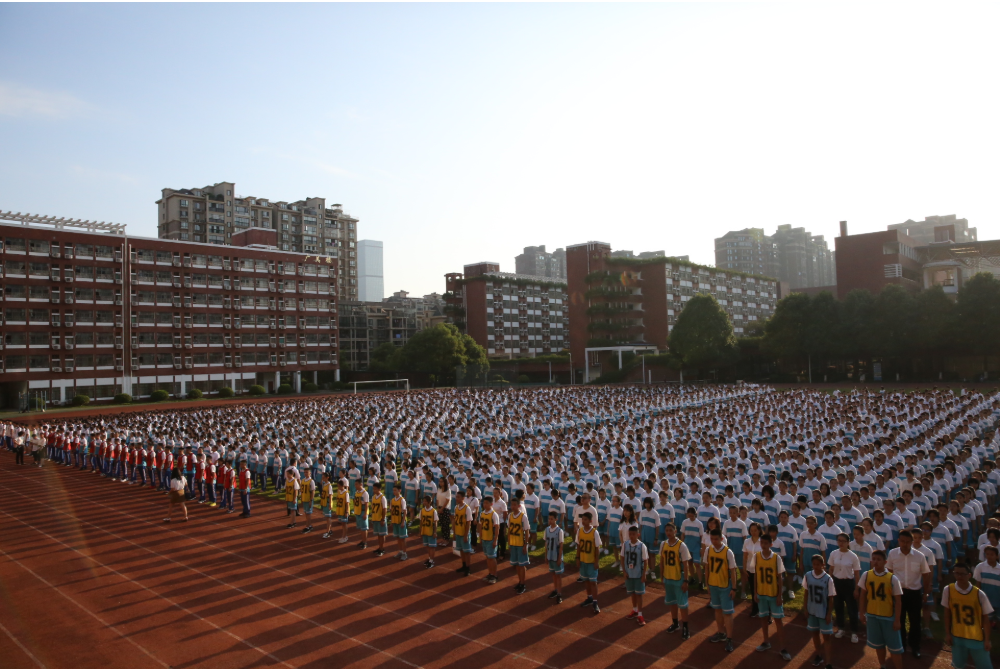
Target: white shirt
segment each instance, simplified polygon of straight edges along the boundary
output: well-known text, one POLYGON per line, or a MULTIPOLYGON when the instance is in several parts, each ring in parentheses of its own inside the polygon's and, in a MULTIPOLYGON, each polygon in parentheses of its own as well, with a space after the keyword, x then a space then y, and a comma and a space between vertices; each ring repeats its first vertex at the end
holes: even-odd
POLYGON ((894 548, 888 553, 886 566, 900 581, 902 589, 913 590, 923 590, 922 575, 932 573, 925 555, 912 548, 909 553, 905 555, 900 548, 894 548))
MULTIPOLYGON (((955 589, 964 595, 968 594, 973 587, 972 582, 965 591, 959 588, 958 584, 955 583, 944 586, 943 592, 941 600, 941 605, 948 610, 950 602, 949 598, 951 590, 955 589)), ((984 590, 980 589, 978 596, 982 610, 984 616, 990 615, 994 610, 984 590)))
POLYGON ((831 575, 836 579, 849 579, 854 580, 855 576, 855 571, 861 571, 860 557, 850 550, 842 552, 840 548, 831 553, 829 560, 829 565, 831 569, 831 575))

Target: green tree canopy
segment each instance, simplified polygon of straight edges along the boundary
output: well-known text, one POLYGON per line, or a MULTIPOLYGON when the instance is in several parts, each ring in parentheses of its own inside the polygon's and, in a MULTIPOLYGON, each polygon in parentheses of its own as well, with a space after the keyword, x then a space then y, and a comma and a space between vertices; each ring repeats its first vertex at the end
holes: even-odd
POLYGON ((436 384, 448 384, 454 382, 456 367, 473 365, 486 367, 488 364, 485 350, 469 336, 461 333, 454 324, 443 323, 423 330, 414 335, 399 352, 399 370, 429 373, 436 384))
POLYGON ((811 299, 807 294, 797 292, 784 297, 777 302, 773 315, 765 324, 765 338, 764 343, 766 351, 777 357, 803 357, 809 352, 809 339, 812 323, 811 299))
POLYGON ((686 303, 669 335, 669 350, 680 365, 701 369, 728 364, 737 353, 736 340, 729 317, 713 296, 706 294, 698 294, 686 303))
POLYGON ((999 280, 988 273, 978 273, 963 284, 958 293, 956 307, 956 318, 957 338, 968 353, 986 356, 996 356, 999 350, 999 294, 999 280))

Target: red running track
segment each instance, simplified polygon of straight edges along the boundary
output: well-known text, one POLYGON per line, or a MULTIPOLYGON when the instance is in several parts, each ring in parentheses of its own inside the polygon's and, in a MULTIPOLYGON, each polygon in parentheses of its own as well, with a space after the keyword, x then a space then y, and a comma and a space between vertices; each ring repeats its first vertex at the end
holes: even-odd
MULTIPOLYGON (((706 639, 716 631, 705 597, 691 598, 692 639, 686 642, 664 632, 671 620, 658 588, 648 592, 645 628, 625 619, 631 608, 620 578, 600 582, 601 615, 578 608, 584 592, 571 573, 565 582, 563 605, 549 600, 550 576, 539 566, 530 568, 527 594, 515 595, 513 569, 503 564, 497 586, 486 585, 483 555, 475 557, 471 578, 457 576, 458 558, 443 552, 435 569, 425 570, 418 538, 410 538, 410 560, 402 563, 391 555, 376 559, 370 551, 321 539, 322 530, 308 535, 286 529, 284 504, 253 496, 253 517, 244 519, 199 505, 189 506, 191 522, 163 524, 166 495, 47 463, 44 469, 14 466, 10 452, 0 452, 0 667, 376 667, 399 668, 426 667, 724 667, 772 668, 784 665, 777 652, 755 653, 761 635, 743 605, 734 620, 737 649, 729 655, 706 639)), ((810 668, 813 650, 801 616, 786 619, 787 646, 794 656, 790 668, 810 668)), ((835 666, 877 667, 874 653, 862 644, 852 645, 846 639, 835 646, 835 666)), ((948 667, 948 654, 929 648, 920 663, 924 667, 948 667)), ((907 656, 905 667, 919 661, 907 656)))

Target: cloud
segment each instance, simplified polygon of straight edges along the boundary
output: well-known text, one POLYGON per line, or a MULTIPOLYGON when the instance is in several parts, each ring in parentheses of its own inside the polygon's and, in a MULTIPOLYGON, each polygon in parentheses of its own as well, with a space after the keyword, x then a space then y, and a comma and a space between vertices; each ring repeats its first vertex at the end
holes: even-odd
POLYGON ((47 91, 30 88, 11 83, 0 82, 0 115, 16 117, 41 117, 57 119, 64 119, 79 115, 91 109, 91 105, 67 92, 59 91, 47 91))

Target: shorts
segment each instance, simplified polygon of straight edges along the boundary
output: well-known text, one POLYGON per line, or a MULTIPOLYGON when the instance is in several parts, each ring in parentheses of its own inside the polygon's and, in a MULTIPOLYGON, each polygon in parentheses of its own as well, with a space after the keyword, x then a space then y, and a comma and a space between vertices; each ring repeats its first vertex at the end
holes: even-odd
POLYGON ((496 540, 481 540, 481 546, 483 551, 486 558, 491 559, 497 559, 497 547, 496 540))
POLYGON ((777 597, 762 595, 758 595, 758 601, 759 617, 772 617, 776 619, 782 619, 784 616, 784 608, 777 603, 777 597))
POLYGON ((296 511, 298 506, 297 502, 292 501, 294 502, 287 502, 287 510, 292 511, 296 511))
POLYGON ((423 546, 428 547, 437 547, 437 537, 433 535, 432 536, 422 535, 422 542, 423 546))
POLYGON ((620 523, 609 521, 607 534, 608 540, 608 544, 613 547, 620 547, 620 542, 619 529, 620 523))
POLYGON ((408 534, 407 525, 404 523, 400 524, 392 524, 392 535, 397 538, 407 538, 408 534))
POLYGON ((822 634, 828 636, 833 635, 833 622, 827 622, 826 618, 819 617, 812 615, 808 615, 807 620, 807 631, 818 631, 822 634))
POLYGON ((663 583, 665 594, 665 604, 670 605, 675 605, 683 609, 688 609, 688 594, 687 590, 682 589, 683 585, 682 580, 676 580, 664 579, 663 583))
POLYGON ((562 575, 564 572, 564 564, 562 561, 548 560, 548 568, 549 572, 562 575))
POLYGON ((341 515, 339 516, 338 517, 339 521, 346 524, 349 520, 349 517, 346 515, 341 515))
POLYGON ((313 511, 313 502, 303 502, 301 508, 302 506, 302 512, 305 514, 311 515, 313 511))
POLYGON ((527 551, 524 546, 509 546, 509 561, 511 565, 518 566, 529 566, 529 559, 527 551))
POLYGON ((454 536, 455 547, 459 552, 468 553, 472 551, 469 534, 462 536, 454 536))
POLYGON ((356 516, 356 525, 357 529, 362 530, 369 530, 369 522, 367 517, 356 516))
POLYGON ((333 512, 331 509, 327 508, 321 508, 322 515, 327 518, 332 518, 333 516, 333 512))
POLYGON ((711 608, 721 610, 725 614, 734 614, 734 605, 730 593, 731 589, 728 587, 718 587, 709 585, 710 597, 710 604, 711 608))
POLYGON ((580 564, 580 577, 584 579, 585 582, 592 582, 596 583, 598 579, 597 569, 593 563, 580 564))
POLYGON ((972 657, 974 668, 992 668, 993 666, 990 654, 984 648, 984 642, 980 641, 953 636, 952 651, 952 659, 953 667, 957 669, 962 669, 966 668, 968 658, 972 657))
POLYGON ((628 576, 625 580, 625 587, 627 594, 645 594, 645 583, 642 578, 629 578, 628 576))
POLYGON ((371 521, 371 529, 376 536, 387 536, 387 525, 385 521, 371 521))
POLYGON ((867 646, 877 650, 885 648, 892 654, 902 654, 904 650, 901 637, 901 632, 893 629, 894 617, 867 615, 867 646))

